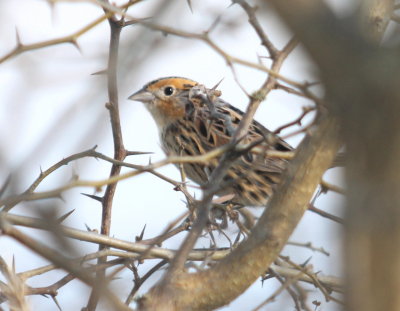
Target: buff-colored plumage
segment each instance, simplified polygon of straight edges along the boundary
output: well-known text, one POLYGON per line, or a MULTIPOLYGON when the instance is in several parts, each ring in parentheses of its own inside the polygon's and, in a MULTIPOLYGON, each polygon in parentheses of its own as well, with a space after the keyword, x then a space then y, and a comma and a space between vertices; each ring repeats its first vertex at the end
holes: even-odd
MULTIPOLYGON (((197 97, 192 94, 203 86, 190 79, 176 77, 160 78, 147 84, 143 88, 131 96, 130 99, 143 102, 151 113, 157 124, 160 134, 162 146, 167 155, 196 155, 203 154, 215 148, 228 143, 243 116, 243 112, 227 103, 215 95, 211 107, 201 100, 201 97, 197 97)), ((286 159, 267 157, 258 147, 258 152, 250 151, 239 157, 233 164, 224 178, 219 195, 234 194, 233 201, 242 205, 258 206, 265 205, 268 199, 272 194, 276 185, 280 181, 282 172, 287 164, 286 159)), ((185 172, 190 179, 201 185, 207 182, 212 171, 218 163, 218 158, 207 164, 188 163, 183 165, 185 172)), ((247 144, 263 138, 272 133, 258 122, 253 121, 246 137, 242 142, 247 144)), ((283 151, 289 151, 293 149, 285 142, 277 137, 272 145, 265 142, 261 145, 264 151, 268 149, 283 151)))

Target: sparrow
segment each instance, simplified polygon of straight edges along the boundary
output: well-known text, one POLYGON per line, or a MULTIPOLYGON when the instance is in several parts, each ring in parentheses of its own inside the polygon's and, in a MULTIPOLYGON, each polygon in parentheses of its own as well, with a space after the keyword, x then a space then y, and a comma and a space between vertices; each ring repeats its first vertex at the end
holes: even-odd
MULTIPOLYGON (((129 97, 130 100, 142 102, 151 114, 158 128, 162 148, 167 156, 190 156, 201 155, 229 143, 245 113, 220 98, 221 92, 213 88, 208 89, 203 85, 190 79, 179 77, 165 77, 147 83, 138 91, 129 97)), ((283 158, 268 156, 267 151, 274 150, 285 152, 292 152, 293 148, 287 143, 253 119, 246 135, 240 142, 249 145, 256 142, 257 148, 252 148, 241 154, 235 159, 223 178, 218 195, 223 196, 228 195, 233 203, 244 206, 265 206, 275 189, 282 179, 282 174, 289 160, 283 158)), ((218 164, 220 157, 210 160, 208 164, 200 163, 183 163, 183 170, 190 179, 201 186, 207 183, 211 174, 218 164)))

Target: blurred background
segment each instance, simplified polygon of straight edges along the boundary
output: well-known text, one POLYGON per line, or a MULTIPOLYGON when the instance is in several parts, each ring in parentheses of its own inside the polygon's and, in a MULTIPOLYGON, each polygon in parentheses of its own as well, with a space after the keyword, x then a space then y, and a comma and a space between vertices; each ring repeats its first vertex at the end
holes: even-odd
MULTIPOLYGON (((106 75, 92 75, 107 68, 109 25, 104 22, 77 38, 78 48, 71 44, 63 44, 23 53, 0 64, 0 183, 4 182, 10 174, 12 179, 5 195, 21 193, 32 183, 39 173, 65 157, 97 146, 97 151, 113 157, 113 146, 109 114, 105 106, 108 99, 106 75)), ((203 42, 153 31, 139 25, 125 27, 122 32, 118 70, 119 102, 124 143, 127 150, 154 152, 150 155, 132 156, 125 160, 135 164, 145 164, 165 158, 160 148, 156 126, 150 115, 140 103, 128 101, 127 97, 150 81, 160 77, 179 76, 190 78, 210 87, 223 79, 219 87, 223 99, 244 111, 249 99, 235 80, 234 76, 249 94, 258 89, 266 78, 266 73, 234 64, 234 73, 223 58, 203 42)), ((149 21, 193 33, 202 33, 214 25, 209 37, 223 50, 233 56, 256 63, 270 64, 267 52, 260 44, 260 40, 250 25, 246 14, 239 6, 227 1, 191 1, 192 11, 185 0, 166 1, 152 0, 139 3, 129 8, 129 15, 139 18, 152 17, 149 21)), ((21 0, 17 1, 0 1, 1 35, 0 58, 17 45, 17 36, 25 45, 68 35, 81 29, 104 13, 95 1, 53 1, 21 0)), ((173 186, 149 173, 119 182, 113 205, 111 235, 120 239, 133 241, 146 224, 145 239, 159 235, 169 223, 187 210, 183 194, 173 190, 173 186)), ((308 260, 321 274, 341 276, 341 225, 308 211, 290 240, 324 248, 330 255, 288 245, 281 253, 300 264, 308 260)), ((101 204, 80 194, 96 194, 92 188, 76 188, 64 192, 63 200, 53 199, 19 204, 11 211, 15 214, 37 216, 50 213, 60 216, 74 208, 74 212, 63 224, 82 230, 88 228, 100 231, 101 204)), ((301 113, 303 107, 313 105, 306 99, 276 89, 257 110, 256 119, 271 130, 296 119, 301 113)), ((104 161, 88 158, 75 161, 51 175, 39 186, 38 191, 50 190, 67 183, 76 176, 84 180, 107 179, 111 165, 104 161)), ((10 264, 15 260, 16 271, 20 272, 49 263, 7 236, 0 236, 0 255, 10 264)), ((317 82, 318 73, 300 45, 286 60, 281 72, 283 76, 299 82, 317 82)), ((292 36, 269 6, 259 4, 257 15, 265 31, 276 46, 281 49, 292 36)), ((269 280, 262 284, 259 280, 243 295, 223 310, 251 310, 272 293, 279 284, 276 280, 269 280)), ((63 310, 78 310, 86 305, 90 289, 76 279, 60 289, 57 299, 63 310)), ((81 242, 71 241, 71 248, 66 248, 50 235, 40 230, 21 228, 21 230, 70 256, 80 256, 97 250, 97 245, 81 242)), ((331 192, 320 196, 315 203, 317 207, 338 216, 342 214, 343 197, 331 192)), ((308 304, 317 310, 340 310, 341 306, 333 302, 327 303, 321 293, 312 286, 304 285, 309 294, 308 304), (322 303, 319 307, 310 304, 314 299, 322 303)), ((124 271, 112 285, 124 300, 133 286, 131 273, 124 271)), ((65 275, 61 270, 29 279, 28 284, 36 287, 49 285, 65 275)), ((29 296, 27 301, 33 310, 56 310, 56 306, 51 300, 42 296, 29 296)), ((294 310, 293 302, 285 291, 275 302, 268 304, 265 310, 294 310)), ((332 1, 330 3, 337 14, 347 14, 357 5, 357 1, 332 1)), ((324 180, 341 185, 341 170, 335 169, 327 172, 324 180)), ((180 180, 179 172, 173 165, 158 170, 174 180, 180 180)), ((177 249, 184 234, 180 234, 162 244, 167 248, 177 249)), ((161 276, 159 271, 140 290, 141 295, 161 276)), ((295 147, 302 137, 298 135, 287 140, 295 147)), ((200 239, 197 247, 209 247, 209 239, 200 239)), ((155 263, 146 262, 138 268, 144 272, 155 263)), ((200 199, 201 193, 192 186, 189 190, 200 199)), ((222 236, 217 236, 221 245, 230 245, 222 236)), ((299 128, 291 127, 280 134, 289 134, 299 128)), ((312 121, 312 116, 307 116, 305 123, 312 121)), ((254 209, 254 213, 261 213, 260 209, 254 209)), ((321 87, 317 92, 324 94, 321 87)))

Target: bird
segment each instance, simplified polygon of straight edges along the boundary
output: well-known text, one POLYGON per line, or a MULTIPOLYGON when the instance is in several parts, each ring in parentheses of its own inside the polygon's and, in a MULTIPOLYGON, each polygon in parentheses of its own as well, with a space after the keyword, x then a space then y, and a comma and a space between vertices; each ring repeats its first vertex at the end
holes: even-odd
MULTIPOLYGON (((209 88, 191 79, 180 77, 165 77, 151 81, 129 97, 130 100, 142 102, 151 114, 158 128, 162 148, 167 156, 191 156, 204 154, 229 143, 244 115, 242 111, 220 98, 221 94, 215 87, 209 88)), ((292 152, 293 148, 285 141, 256 121, 252 120, 247 134, 240 142, 244 144, 256 144, 257 148, 250 149, 236 157, 224 176, 217 195, 229 197, 231 202, 240 206, 265 206, 282 179, 282 174, 289 161, 284 157, 268 157, 267 150, 274 150, 284 152, 292 152)), ((186 176, 202 187, 207 183, 220 158, 216 158, 206 163, 186 163, 182 164, 186 176)))

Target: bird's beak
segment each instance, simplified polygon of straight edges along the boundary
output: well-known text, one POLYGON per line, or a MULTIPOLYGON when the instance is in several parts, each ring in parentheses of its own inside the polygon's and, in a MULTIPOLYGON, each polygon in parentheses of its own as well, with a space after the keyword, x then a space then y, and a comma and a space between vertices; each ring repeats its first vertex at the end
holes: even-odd
POLYGON ((147 103, 152 101, 156 98, 155 97, 152 93, 145 90, 139 90, 139 91, 135 93, 128 97, 129 100, 138 101, 145 103, 147 103))

